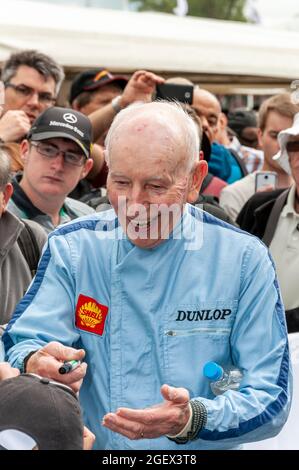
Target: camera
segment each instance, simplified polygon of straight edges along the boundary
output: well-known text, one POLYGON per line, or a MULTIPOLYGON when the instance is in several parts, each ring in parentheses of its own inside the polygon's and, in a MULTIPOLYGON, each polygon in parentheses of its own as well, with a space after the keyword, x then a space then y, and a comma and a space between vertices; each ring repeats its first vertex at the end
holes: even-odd
POLYGON ((182 103, 186 103, 191 105, 193 100, 193 85, 187 85, 168 83, 164 83, 157 85, 156 90, 156 99, 161 99, 171 101, 178 101, 182 103))

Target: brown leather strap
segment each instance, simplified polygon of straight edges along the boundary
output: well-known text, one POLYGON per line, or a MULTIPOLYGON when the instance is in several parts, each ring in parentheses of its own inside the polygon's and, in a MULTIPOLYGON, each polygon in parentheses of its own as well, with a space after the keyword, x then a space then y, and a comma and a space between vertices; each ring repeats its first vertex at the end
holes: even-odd
POLYGON ((290 189, 288 188, 284 191, 278 196, 270 213, 262 240, 265 244, 265 245, 269 247, 273 238, 277 225, 281 212, 286 202, 290 189))

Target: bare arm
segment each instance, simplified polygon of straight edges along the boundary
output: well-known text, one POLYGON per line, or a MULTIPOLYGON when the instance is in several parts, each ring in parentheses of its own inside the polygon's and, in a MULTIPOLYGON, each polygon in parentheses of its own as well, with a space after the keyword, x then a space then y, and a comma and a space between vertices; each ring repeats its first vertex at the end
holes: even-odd
MULTIPOLYGON (((119 103, 120 107, 124 108, 136 101, 150 102, 156 86, 156 84, 165 82, 163 78, 151 72, 141 70, 134 73, 130 79, 124 90, 119 103)), ((90 114, 89 117, 93 125, 94 137, 94 141, 97 141, 101 136, 110 126, 114 118, 116 113, 111 104, 109 104, 104 107, 90 114)))
POLYGON ((92 148, 91 156, 93 160, 93 166, 86 178, 92 181, 94 177, 98 175, 102 169, 104 164, 104 154, 103 149, 100 145, 96 144, 94 144, 92 148))

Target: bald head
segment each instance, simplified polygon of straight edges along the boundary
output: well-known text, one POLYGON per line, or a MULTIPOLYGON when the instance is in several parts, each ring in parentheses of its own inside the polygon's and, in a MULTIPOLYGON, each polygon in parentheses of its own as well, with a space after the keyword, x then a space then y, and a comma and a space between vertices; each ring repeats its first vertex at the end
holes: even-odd
POLYGON ((221 106, 218 100, 215 95, 206 90, 200 88, 196 86, 194 89, 193 98, 193 102, 192 107, 196 112, 201 121, 202 126, 203 130, 207 135, 211 143, 214 141, 216 136, 219 118, 221 113, 221 106))
POLYGON ((106 160, 109 166, 114 147, 122 144, 126 140, 126 136, 130 136, 130 142, 135 141, 135 145, 146 139, 151 143, 148 149, 148 155, 156 146, 160 146, 169 151, 169 155, 180 155, 177 162, 181 164, 184 159, 187 167, 191 169, 195 161, 198 160, 200 144, 197 130, 193 121, 190 117, 182 108, 179 104, 167 102, 154 102, 145 104, 141 103, 132 105, 119 113, 113 122, 106 139, 106 160))
POLYGON ((179 77, 172 77, 166 80, 165 83, 169 83, 173 84, 184 85, 194 86, 193 82, 189 80, 184 77, 183 77, 177 76, 179 77))
POLYGON ((221 111, 221 106, 216 96, 207 90, 200 88, 197 85, 194 89, 194 104, 198 103, 204 105, 208 107, 213 107, 215 111, 215 112, 220 113, 221 111))

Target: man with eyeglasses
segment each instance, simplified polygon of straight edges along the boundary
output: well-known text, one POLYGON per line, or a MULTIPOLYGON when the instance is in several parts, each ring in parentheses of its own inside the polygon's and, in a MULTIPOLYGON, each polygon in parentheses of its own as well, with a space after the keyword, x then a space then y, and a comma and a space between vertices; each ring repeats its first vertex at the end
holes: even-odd
POLYGON ((252 233, 262 239, 269 249, 275 261, 278 278, 286 311, 286 318, 289 333, 299 331, 299 294, 298 289, 299 267, 299 113, 296 113, 292 127, 281 131, 278 136, 280 150, 273 158, 289 176, 293 178, 293 183, 290 188, 258 193, 249 199, 236 220, 240 227, 252 233))
POLYGON ((64 73, 62 67, 55 62, 51 57, 34 50, 26 50, 12 54, 4 64, 2 69, 1 80, 3 81, 5 90, 4 114, 0 120, 0 141, 5 142, 18 142, 26 135, 35 119, 45 110, 54 105, 62 82, 64 78, 64 73))
POLYGON ((43 112, 33 124, 26 138, 21 144, 21 152, 24 163, 24 171, 22 175, 18 175, 13 179, 14 193, 9 203, 9 210, 21 218, 34 220, 39 223, 50 233, 56 226, 95 211, 82 202, 66 197, 73 190, 80 180, 86 176, 93 166, 93 161, 90 157, 92 138, 92 128, 89 119, 81 113, 67 108, 53 107, 43 112))

